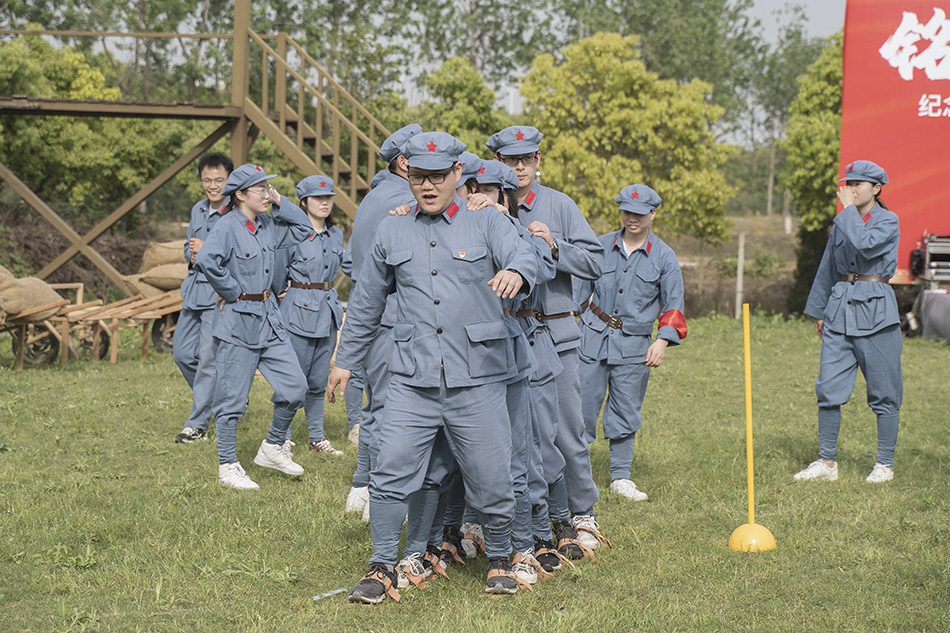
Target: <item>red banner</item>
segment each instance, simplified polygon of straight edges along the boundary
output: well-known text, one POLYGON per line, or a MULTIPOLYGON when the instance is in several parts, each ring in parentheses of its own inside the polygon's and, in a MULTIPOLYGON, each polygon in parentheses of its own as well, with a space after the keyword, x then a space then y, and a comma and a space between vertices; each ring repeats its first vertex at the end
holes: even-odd
POLYGON ((881 198, 900 217, 901 233, 897 273, 893 282, 908 283, 914 279, 909 270, 910 252, 916 247, 924 232, 950 236, 950 208, 947 185, 950 181, 950 0, 849 0, 846 11, 844 49, 843 107, 840 164, 841 178, 845 164, 855 160, 872 160, 886 170, 890 183, 883 188, 881 198))

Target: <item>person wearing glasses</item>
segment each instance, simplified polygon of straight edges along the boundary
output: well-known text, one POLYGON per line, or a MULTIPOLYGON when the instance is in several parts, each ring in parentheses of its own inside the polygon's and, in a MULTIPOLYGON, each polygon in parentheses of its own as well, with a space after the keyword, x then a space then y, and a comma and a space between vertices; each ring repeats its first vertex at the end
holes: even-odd
POLYGON ((374 339, 390 293, 397 295, 390 385, 382 422, 378 424, 379 452, 370 487, 373 550, 369 570, 348 595, 352 602, 379 603, 388 596, 398 600, 396 565, 402 522, 407 513, 409 496, 422 487, 438 432, 442 429, 465 478, 468 501, 484 518, 485 544, 488 561, 486 593, 515 594, 519 585, 510 567, 511 529, 515 508, 510 469, 511 433, 506 406, 505 381, 514 374, 502 300, 531 290, 538 270, 535 255, 503 214, 465 211, 467 205, 455 192, 463 168, 458 158, 466 145, 442 131, 413 135, 400 151, 408 160, 409 183, 417 205, 409 215, 384 217, 350 300, 351 312, 344 325, 327 391, 332 403, 337 386, 343 391, 351 370, 360 367, 374 339))
POLYGON ((542 185, 536 180, 542 159, 539 145, 543 135, 535 128, 528 126, 511 126, 493 135, 486 144, 496 158, 513 168, 518 178, 519 222, 547 243, 556 262, 556 278, 539 285, 534 299, 537 309, 536 318, 545 325, 557 351, 562 370, 555 378, 556 401, 533 394, 542 426, 541 437, 553 437, 553 443, 546 442, 542 447, 542 460, 549 487, 549 509, 558 550, 564 557, 577 559, 585 556, 584 547, 592 549, 605 542, 594 519, 593 506, 599 498, 599 491, 593 481, 583 415, 579 371, 580 330, 573 317, 576 308, 572 291, 572 277, 594 282, 601 276, 604 262, 604 248, 575 203, 567 195, 542 185), (557 468, 563 459, 563 472, 557 468))
POLYGON ((871 161, 857 160, 847 165, 836 194, 844 209, 835 216, 827 244, 806 303, 804 313, 816 319, 815 330, 821 340, 820 369, 816 384, 818 411, 818 459, 793 476, 795 480, 838 480, 837 442, 841 421, 841 407, 850 400, 859 368, 866 379, 867 402, 877 417, 878 444, 876 462, 866 480, 870 483, 886 483, 894 478, 894 460, 903 392, 901 361, 902 338, 895 294, 888 281, 896 271, 899 236, 899 217, 880 200, 881 189, 889 182, 885 170, 871 161))
MULTIPOLYGON (((334 448, 324 433, 324 398, 331 357, 336 344, 336 334, 342 322, 342 306, 333 283, 339 270, 343 252, 343 233, 335 224, 331 213, 335 194, 333 179, 321 175, 307 176, 297 184, 296 191, 301 207, 309 217, 313 230, 305 240, 295 246, 280 249, 272 288, 282 296, 280 308, 294 352, 307 381, 308 387, 304 408, 307 423, 310 451, 341 457, 343 452, 334 448)), ((292 449, 291 432, 296 410, 275 403, 273 416, 275 425, 286 425, 288 450, 292 449)))
MULTIPOLYGON (((342 265, 343 272, 351 277, 353 284, 350 295, 359 284, 363 264, 370 252, 377 229, 390 210, 414 200, 408 180, 408 162, 399 150, 411 137, 423 131, 419 124, 409 124, 394 133, 380 145, 379 157, 388 164, 388 176, 382 180, 361 201, 354 218, 353 228, 345 250, 342 265)), ((381 418, 389 383, 389 361, 392 356, 392 330, 395 314, 395 297, 389 299, 370 350, 364 359, 362 368, 353 368, 363 377, 367 404, 364 408, 359 435, 357 466, 345 504, 345 512, 363 512, 363 520, 369 521, 369 491, 370 473, 377 457, 376 422, 381 418)), ((347 319, 351 315, 347 309, 347 319)))
MULTIPOLYGON (((314 231, 311 221, 302 210, 277 192, 267 181, 277 176, 267 174, 260 166, 245 164, 233 170, 221 193, 231 196, 223 214, 196 257, 195 267, 205 275, 219 297, 212 330, 217 377, 213 401, 219 462, 219 481, 224 485, 239 489, 259 489, 238 461, 236 441, 238 419, 243 416, 256 369, 260 371, 274 390, 272 403, 294 411, 303 405, 307 391, 307 384, 287 334, 276 298, 271 290, 275 273, 276 249, 301 243, 314 231)), ((285 442, 289 421, 275 419, 253 461, 258 465, 295 476, 303 475, 303 468, 292 460, 285 442)))
POLYGON ((181 286, 182 304, 173 339, 173 358, 192 391, 192 408, 183 428, 174 440, 179 443, 189 443, 205 439, 210 424, 215 378, 215 371, 212 347, 212 330, 213 310, 217 296, 205 276, 194 267, 195 258, 227 204, 227 199, 221 192, 234 165, 229 157, 220 153, 208 153, 200 158, 197 166, 200 182, 206 197, 193 206, 184 245, 184 253, 188 266, 188 273, 181 286))
POLYGON ((596 283, 574 279, 575 301, 586 308, 581 317, 582 342, 580 350, 583 406, 588 440, 594 441, 597 422, 606 395, 603 417, 604 436, 609 440, 610 490, 632 501, 645 501, 649 496, 637 488, 631 477, 635 435, 641 427, 641 410, 651 370, 663 364, 667 345, 678 345, 688 334, 684 314, 684 286, 678 261, 672 249, 652 232, 651 226, 662 199, 655 191, 643 184, 634 184, 623 187, 614 201, 619 205, 622 227, 599 238, 607 254, 603 275, 596 283), (655 321, 659 323, 656 340, 651 340, 655 321))

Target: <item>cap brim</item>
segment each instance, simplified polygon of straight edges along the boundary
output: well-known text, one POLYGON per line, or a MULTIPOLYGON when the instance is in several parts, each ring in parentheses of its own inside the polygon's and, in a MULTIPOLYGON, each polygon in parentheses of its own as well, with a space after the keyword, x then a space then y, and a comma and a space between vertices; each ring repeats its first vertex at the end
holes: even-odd
POLYGON ((266 175, 250 180, 246 183, 242 183, 240 187, 236 186, 229 189, 227 185, 221 191, 221 195, 229 195, 236 191, 246 189, 257 184, 277 177, 277 175, 266 175))
POLYGON ((640 215, 645 215, 656 209, 656 207, 643 203, 642 203, 631 200, 629 201, 625 201, 619 205, 621 210, 640 215))
POLYGON ((870 182, 874 184, 884 184, 880 180, 871 178, 872 177, 857 175, 859 176, 849 175, 851 176, 846 176, 838 180, 837 182, 840 183, 848 181, 863 181, 870 182))
POLYGON ((496 154, 507 156, 521 155, 533 153, 539 151, 539 147, 537 144, 526 141, 518 141, 516 142, 502 147, 495 151, 496 154))
POLYGON ((409 167, 428 170, 445 170, 455 165, 459 161, 437 156, 429 156, 421 155, 408 158, 408 163, 409 167))

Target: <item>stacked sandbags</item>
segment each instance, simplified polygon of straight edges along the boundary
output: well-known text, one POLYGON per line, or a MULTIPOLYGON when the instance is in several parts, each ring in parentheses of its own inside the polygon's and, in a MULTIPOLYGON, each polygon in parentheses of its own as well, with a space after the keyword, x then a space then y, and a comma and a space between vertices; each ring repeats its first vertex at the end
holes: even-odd
POLYGON ((150 243, 147 247, 143 256, 142 268, 140 274, 123 276, 126 286, 125 290, 131 294, 139 294, 147 298, 158 295, 166 291, 179 288, 187 275, 188 268, 183 249, 185 243, 181 240, 162 243, 150 243))
MULTIPOLYGON (((34 308, 61 302, 63 298, 43 280, 32 277, 19 279, 13 276, 7 269, 0 267, 0 313, 3 313, 3 320, 34 308)), ((59 307, 55 307, 32 314, 22 319, 27 322, 39 322, 59 312, 59 307)))

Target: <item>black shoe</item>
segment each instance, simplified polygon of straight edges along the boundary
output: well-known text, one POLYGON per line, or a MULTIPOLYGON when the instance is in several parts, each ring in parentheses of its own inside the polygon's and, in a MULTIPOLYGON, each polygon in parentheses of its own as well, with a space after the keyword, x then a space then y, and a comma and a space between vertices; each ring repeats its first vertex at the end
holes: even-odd
POLYGON ((457 526, 448 525, 443 527, 443 537, 444 541, 441 548, 441 558, 447 565, 454 562, 460 564, 464 564, 465 554, 461 544, 462 538, 461 532, 457 526))
POLYGON ((397 575, 392 567, 381 563, 372 563, 367 573, 354 587, 349 594, 349 601, 370 604, 377 604, 381 602, 388 596, 398 601, 400 597, 396 587, 397 575))
POLYGON ((495 594, 513 594, 517 592, 518 588, 518 583, 507 557, 489 558, 488 571, 485 592, 495 594))
POLYGON ((560 558, 557 554, 553 544, 550 540, 535 538, 535 558, 545 571, 552 572, 560 570, 562 566, 560 558))
POLYGON ((553 533, 556 541, 558 551, 561 555, 570 560, 578 560, 584 558, 584 552, 576 541, 576 532, 569 519, 560 519, 552 522, 553 533))
POLYGON ((206 430, 202 429, 197 429, 190 427, 185 427, 175 438, 175 443, 189 443, 197 441, 206 440, 206 430))

